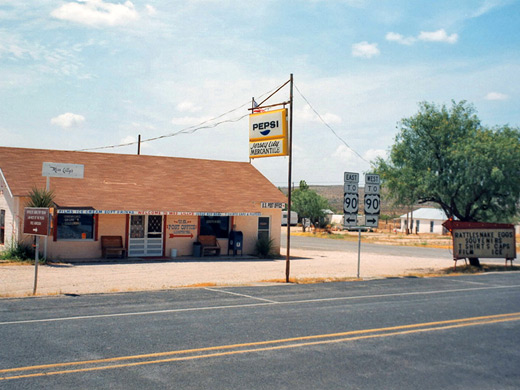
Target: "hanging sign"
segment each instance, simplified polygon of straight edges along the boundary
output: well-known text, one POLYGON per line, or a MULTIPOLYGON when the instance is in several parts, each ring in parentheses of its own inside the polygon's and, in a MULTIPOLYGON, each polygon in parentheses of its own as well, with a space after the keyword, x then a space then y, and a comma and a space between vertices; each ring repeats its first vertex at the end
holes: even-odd
POLYGON ((274 111, 250 114, 249 119, 249 158, 280 156, 284 156, 288 155, 287 138, 288 131, 287 116, 287 108, 274 111))
POLYGON ((287 109, 281 109, 267 112, 257 113, 249 115, 249 137, 250 141, 261 141, 271 139, 283 138, 287 136, 287 109))

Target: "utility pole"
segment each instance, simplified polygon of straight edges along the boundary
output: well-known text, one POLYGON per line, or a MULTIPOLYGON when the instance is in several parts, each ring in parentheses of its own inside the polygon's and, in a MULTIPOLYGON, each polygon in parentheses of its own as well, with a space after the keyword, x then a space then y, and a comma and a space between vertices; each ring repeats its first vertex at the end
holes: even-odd
POLYGON ((289 146, 288 179, 288 204, 287 211, 288 215, 287 230, 287 238, 286 269, 286 283, 289 283, 290 275, 290 247, 291 205, 291 200, 292 190, 291 186, 292 182, 292 149, 293 127, 293 75, 291 72, 290 77, 290 97, 289 108, 290 106, 289 115, 289 146))

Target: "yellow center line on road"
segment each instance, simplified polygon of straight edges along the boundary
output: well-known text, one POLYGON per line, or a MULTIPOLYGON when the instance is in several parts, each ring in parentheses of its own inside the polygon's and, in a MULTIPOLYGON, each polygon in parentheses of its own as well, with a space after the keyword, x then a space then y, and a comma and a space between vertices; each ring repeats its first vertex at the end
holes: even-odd
POLYGON ((173 362, 257 352, 278 350, 336 343, 418 333, 460 328, 465 327, 515 321, 520 321, 520 312, 506 314, 465 318, 452 320, 413 324, 381 328, 309 336, 218 346, 155 353, 102 359, 30 366, 7 369, 0 369, 0 374, 16 373, 23 373, 18 375, 0 377, 0 381, 36 377, 105 370, 173 362), (104 363, 113 363, 131 360, 139 360, 165 357, 175 355, 188 355, 161 359, 130 362, 120 364, 100 365, 104 363), (79 368, 53 371, 41 371, 74 366, 92 366, 79 368), (242 349, 255 346, 256 348, 242 349), (213 351, 222 351, 218 352, 208 353, 213 351), (38 372, 28 373, 39 370, 38 372))

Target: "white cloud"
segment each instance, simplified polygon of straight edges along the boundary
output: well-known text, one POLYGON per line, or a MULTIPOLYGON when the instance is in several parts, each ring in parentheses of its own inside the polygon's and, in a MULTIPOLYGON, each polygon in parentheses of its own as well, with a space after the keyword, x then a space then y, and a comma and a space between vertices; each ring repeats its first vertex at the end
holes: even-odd
POLYGON ((437 42, 443 42, 453 44, 457 42, 458 38, 458 34, 454 33, 455 34, 448 35, 444 29, 440 29, 432 32, 427 32, 421 31, 417 39, 424 41, 437 42))
POLYGON ((354 152, 353 150, 349 149, 346 145, 342 144, 340 144, 332 154, 332 158, 339 160, 341 163, 346 164, 354 162, 356 162, 359 158, 354 152))
POLYGON ((380 49, 379 51, 377 43, 375 43, 371 44, 365 41, 358 43, 352 45, 352 55, 355 57, 367 58, 371 58, 380 54, 380 49))
MULTIPOLYGON (((332 157, 338 160, 342 163, 346 164, 348 163, 359 162, 359 157, 354 151, 343 144, 340 144, 333 153, 332 157)), ((374 160, 379 157, 386 159, 387 157, 387 151, 380 149, 367 149, 362 155, 363 159, 370 162, 374 160)))
POLYGON ((404 37, 403 35, 396 33, 392 32, 388 32, 385 37, 386 40, 394 42, 405 45, 411 45, 416 42, 417 39, 414 37, 404 37))
POLYGON ((147 4, 145 7, 146 9, 146 13, 147 11, 148 15, 152 16, 156 14, 157 12, 157 10, 151 5, 147 4))
POLYGON ((82 125, 85 121, 85 117, 81 115, 70 113, 65 113, 51 119, 50 123, 61 127, 65 129, 75 127, 82 125))
POLYGON ((486 95, 485 99, 488 100, 496 101, 497 100, 506 100, 510 97, 507 95, 502 93, 496 92, 491 92, 486 95))
MULTIPOLYGON (((295 116, 300 120, 311 122, 316 122, 323 123, 319 118, 314 112, 309 105, 305 105, 302 110, 295 110, 295 116)), ((342 122, 342 118, 335 114, 329 112, 322 114, 320 112, 320 115, 327 124, 338 124, 342 122)))
POLYGON ((387 157, 388 156, 386 151, 381 149, 368 149, 363 155, 364 158, 368 161, 372 161, 379 157, 386 159, 387 157))
POLYGON ((123 25, 138 19, 139 15, 135 9, 132 2, 127 1, 123 4, 106 3, 102 0, 81 0, 78 2, 69 2, 56 9, 51 12, 52 16, 58 19, 70 21, 91 26, 110 26, 123 25))
POLYGON ((188 101, 184 101, 178 104, 177 103, 176 109, 181 112, 189 112, 191 113, 198 112, 202 109, 199 107, 195 106, 192 102, 188 101))
POLYGON ((183 117, 174 118, 170 121, 173 125, 184 126, 192 126, 200 124, 206 121, 211 118, 204 117, 200 117, 187 116, 183 117))
POLYGON ((137 142, 137 139, 133 136, 125 136, 127 137, 123 138, 120 140, 120 144, 128 144, 137 142))
POLYGON ((395 42, 404 45, 411 45, 417 42, 417 40, 433 42, 441 42, 453 44, 457 42, 458 38, 458 34, 454 33, 455 34, 448 35, 444 29, 440 29, 432 32, 426 32, 422 31, 417 37, 410 36, 406 37, 401 34, 393 32, 388 32, 385 37, 386 41, 395 42))

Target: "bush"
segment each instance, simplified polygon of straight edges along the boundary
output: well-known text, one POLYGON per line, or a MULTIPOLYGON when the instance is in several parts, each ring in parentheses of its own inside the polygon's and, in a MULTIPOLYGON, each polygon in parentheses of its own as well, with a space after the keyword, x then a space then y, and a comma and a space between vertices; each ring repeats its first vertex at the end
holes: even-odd
POLYGON ((7 249, 0 253, 0 259, 6 260, 23 261, 30 260, 34 260, 35 256, 35 251, 32 245, 19 242, 11 242, 7 249))
POLYGON ((273 250, 273 239, 263 237, 258 239, 255 245, 255 253, 258 257, 263 258, 270 258, 274 257, 273 250))

